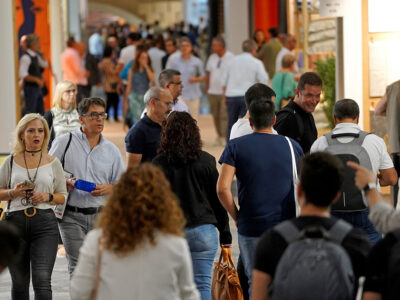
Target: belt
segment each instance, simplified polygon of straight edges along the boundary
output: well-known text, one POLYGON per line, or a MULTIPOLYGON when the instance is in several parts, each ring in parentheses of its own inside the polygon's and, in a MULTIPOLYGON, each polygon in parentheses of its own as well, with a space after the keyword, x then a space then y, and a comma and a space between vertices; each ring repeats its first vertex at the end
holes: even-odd
POLYGON ((78 207, 67 205, 66 206, 66 210, 67 210, 80 213, 87 215, 99 213, 102 210, 103 206, 97 207, 80 208, 78 207))

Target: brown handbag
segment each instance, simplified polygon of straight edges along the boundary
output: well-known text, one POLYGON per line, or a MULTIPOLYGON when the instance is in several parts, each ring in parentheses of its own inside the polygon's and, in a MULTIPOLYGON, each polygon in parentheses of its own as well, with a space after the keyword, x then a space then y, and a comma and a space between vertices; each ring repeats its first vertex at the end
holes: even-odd
POLYGON ((101 267, 102 255, 104 247, 104 237, 102 236, 100 236, 98 242, 98 252, 97 263, 96 276, 94 289, 92 295, 92 300, 97 300, 98 295, 98 291, 100 282, 100 275, 101 267))
POLYGON ((231 252, 229 247, 222 246, 219 261, 214 263, 214 267, 213 271, 211 291, 212 291, 212 300, 243 300, 243 295, 239 280, 238 274, 235 268, 231 252))

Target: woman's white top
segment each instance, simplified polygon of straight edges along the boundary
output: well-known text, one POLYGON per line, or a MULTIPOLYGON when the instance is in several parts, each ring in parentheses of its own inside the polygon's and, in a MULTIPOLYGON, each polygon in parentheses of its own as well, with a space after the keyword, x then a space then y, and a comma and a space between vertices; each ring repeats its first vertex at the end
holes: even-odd
POLYGON ((79 115, 76 109, 72 107, 68 110, 65 110, 57 107, 53 107, 51 110, 53 115, 53 129, 55 134, 55 138, 63 134, 68 133, 75 130, 80 128, 81 127, 81 123, 79 119, 79 115))
MULTIPOLYGON (((34 191, 48 193, 59 193, 63 194, 66 200, 67 194, 66 183, 61 163, 56 157, 53 161, 45 165, 39 167, 36 178, 34 191)), ((13 160, 12 173, 10 167, 10 155, 4 161, 0 169, 0 188, 8 189, 9 178, 11 173, 11 189, 13 188, 19 183, 29 180, 26 168, 19 165, 13 160)), ((9 212, 23 210, 33 205, 24 206, 20 203, 23 197, 16 197, 11 200, 9 212)), ((41 203, 35 206, 37 209, 47 209, 55 207, 47 203, 41 203)), ((35 169, 28 169, 31 178, 33 179, 36 171, 36 167, 35 169)))
MULTIPOLYGON (((115 299, 122 300, 174 300, 181 299, 200 300, 200 295, 195 286, 191 258, 187 243, 184 238, 168 234, 159 233, 155 236, 156 245, 145 242, 136 248, 127 256, 119 257, 114 253, 104 249, 102 254, 98 295, 97 300, 115 299)), ((98 242, 102 232, 99 228, 89 232, 80 250, 79 260, 71 281, 71 300, 91 299, 95 284, 97 268, 98 248, 98 242)))

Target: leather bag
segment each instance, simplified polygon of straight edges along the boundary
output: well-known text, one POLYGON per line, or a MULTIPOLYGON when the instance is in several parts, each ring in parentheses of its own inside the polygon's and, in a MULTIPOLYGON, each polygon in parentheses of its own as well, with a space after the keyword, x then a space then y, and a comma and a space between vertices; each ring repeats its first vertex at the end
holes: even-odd
POLYGON ((222 246, 219 261, 214 263, 214 266, 212 278, 212 284, 211 288, 213 300, 244 300, 243 295, 239 280, 238 274, 235 268, 234 263, 231 252, 229 247, 222 246))

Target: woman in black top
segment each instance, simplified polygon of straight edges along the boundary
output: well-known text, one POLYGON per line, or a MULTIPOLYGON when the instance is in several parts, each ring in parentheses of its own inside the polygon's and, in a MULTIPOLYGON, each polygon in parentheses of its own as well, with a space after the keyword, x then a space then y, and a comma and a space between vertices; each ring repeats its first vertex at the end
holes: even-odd
POLYGON ((163 127, 159 152, 152 162, 161 167, 169 180, 173 190, 178 197, 187 222, 185 230, 185 236, 188 242, 192 258, 195 281, 201 296, 202 300, 211 299, 211 272, 213 263, 218 247, 218 239, 215 227, 216 226, 220 234, 219 240, 221 244, 231 244, 232 239, 229 227, 229 221, 227 213, 220 203, 216 193, 216 185, 218 177, 215 158, 208 153, 201 150, 202 146, 199 129, 194 119, 188 113, 174 111, 169 116, 163 127))

